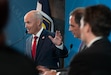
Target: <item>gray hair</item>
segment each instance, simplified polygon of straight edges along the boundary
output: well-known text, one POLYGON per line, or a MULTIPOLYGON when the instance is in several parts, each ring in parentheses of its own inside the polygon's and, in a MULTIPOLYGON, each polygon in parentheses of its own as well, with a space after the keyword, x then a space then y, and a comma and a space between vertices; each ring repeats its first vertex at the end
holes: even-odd
POLYGON ((43 17, 40 11, 36 11, 35 14, 35 18, 39 19, 42 24, 43 21, 43 17))

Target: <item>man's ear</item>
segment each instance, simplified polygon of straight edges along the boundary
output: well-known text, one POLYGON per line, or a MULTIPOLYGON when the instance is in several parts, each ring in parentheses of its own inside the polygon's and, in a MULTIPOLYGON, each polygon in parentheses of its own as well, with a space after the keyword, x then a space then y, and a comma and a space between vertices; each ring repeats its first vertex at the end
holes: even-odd
POLYGON ((86 32, 91 32, 91 28, 88 22, 87 24, 86 22, 85 27, 86 32))
POLYGON ((41 25, 40 22, 41 24, 40 20, 37 20, 37 25, 41 26, 39 25, 41 25))

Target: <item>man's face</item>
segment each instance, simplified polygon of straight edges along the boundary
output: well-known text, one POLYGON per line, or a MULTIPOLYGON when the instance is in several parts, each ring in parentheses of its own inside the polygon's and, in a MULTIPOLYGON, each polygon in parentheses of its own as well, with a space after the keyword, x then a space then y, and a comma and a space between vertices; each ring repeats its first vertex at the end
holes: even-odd
POLYGON ((75 22, 75 17, 74 16, 70 16, 69 21, 70 26, 69 27, 69 31, 71 31, 74 36, 74 37, 79 38, 80 38, 80 29, 79 25, 75 22))
POLYGON ((26 14, 24 18, 25 26, 29 34, 36 34, 40 29, 40 24, 38 20, 31 14, 29 13, 30 14, 26 14))
POLYGON ((86 39, 86 33, 88 32, 88 28, 86 24, 85 26, 84 20, 84 17, 82 17, 82 19, 80 21, 81 27, 80 25, 80 30, 81 36, 80 36, 82 41, 85 41, 86 39))

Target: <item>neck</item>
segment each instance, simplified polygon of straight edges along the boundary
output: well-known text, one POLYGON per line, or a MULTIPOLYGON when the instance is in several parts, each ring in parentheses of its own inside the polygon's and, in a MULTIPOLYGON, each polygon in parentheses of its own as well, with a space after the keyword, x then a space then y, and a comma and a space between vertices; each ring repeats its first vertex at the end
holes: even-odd
POLYGON ((88 45, 91 41, 97 37, 98 36, 96 36, 92 34, 90 34, 86 39, 85 43, 86 41, 86 45, 88 45))
POLYGON ((40 31, 42 27, 38 29, 39 30, 35 32, 34 35, 35 35, 40 31))

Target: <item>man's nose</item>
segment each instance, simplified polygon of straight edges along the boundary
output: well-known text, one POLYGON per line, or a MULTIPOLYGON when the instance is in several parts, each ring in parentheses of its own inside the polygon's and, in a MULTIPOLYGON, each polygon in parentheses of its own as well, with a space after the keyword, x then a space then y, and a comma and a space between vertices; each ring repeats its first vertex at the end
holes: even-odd
POLYGON ((25 28, 27 28, 27 24, 25 24, 25 28))
POLYGON ((69 31, 73 30, 72 29, 69 25, 69 31))

